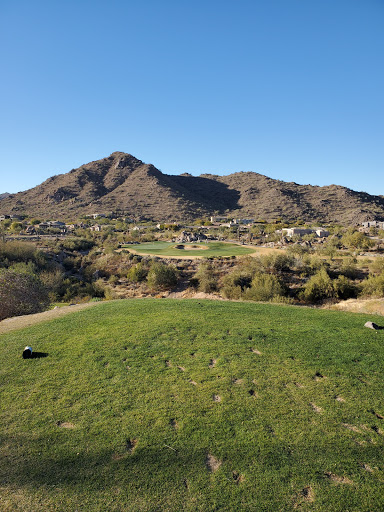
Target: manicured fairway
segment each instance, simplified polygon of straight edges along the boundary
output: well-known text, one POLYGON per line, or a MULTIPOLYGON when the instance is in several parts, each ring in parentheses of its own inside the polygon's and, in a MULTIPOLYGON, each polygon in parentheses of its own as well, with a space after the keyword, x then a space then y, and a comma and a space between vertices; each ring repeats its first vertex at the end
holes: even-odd
POLYGON ((251 248, 235 244, 218 242, 179 244, 172 242, 146 242, 146 243, 127 245, 122 246, 140 254, 147 254, 168 257, 213 257, 218 256, 227 257, 244 255, 253 253, 257 250, 251 248))
POLYGON ((382 512, 384 508, 384 330, 374 331, 363 327, 368 318, 382 326, 384 318, 288 306, 191 300, 137 299, 102 303, 55 320, 0 336, 2 351, 0 375, 0 510, 9 512, 98 511, 257 511, 382 512), (24 360, 21 355, 25 345, 31 345, 38 357, 24 360))

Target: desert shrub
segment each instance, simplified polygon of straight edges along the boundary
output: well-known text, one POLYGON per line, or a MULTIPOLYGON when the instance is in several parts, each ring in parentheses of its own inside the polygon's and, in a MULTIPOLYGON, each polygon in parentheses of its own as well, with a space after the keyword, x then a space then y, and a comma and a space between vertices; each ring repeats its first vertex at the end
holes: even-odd
POLYGON ((286 290, 284 286, 278 278, 278 277, 272 274, 259 273, 254 276, 252 280, 251 287, 247 289, 244 294, 244 298, 248 300, 263 301, 270 301, 279 296, 283 296, 286 294, 286 290))
POLYGON ((302 256, 311 252, 312 252, 311 248, 309 246, 296 243, 295 244, 289 245, 287 248, 287 255, 292 256, 302 256))
POLYGON ((95 244, 93 240, 90 240, 82 238, 69 238, 60 241, 60 247, 63 249, 73 251, 85 251, 89 250, 93 248, 95 244))
POLYGON ((359 272, 359 271, 356 264, 357 262, 356 258, 350 257, 345 259, 344 259, 341 266, 340 267, 340 273, 346 277, 350 279, 354 279, 358 276, 359 272))
POLYGON ((362 282, 361 287, 362 287, 361 291, 361 295, 363 296, 384 297, 384 272, 376 276, 369 276, 366 280, 362 282))
POLYGON ((63 272, 59 269, 50 270, 44 271, 39 274, 39 278, 47 290, 49 295, 50 300, 53 302, 59 300, 61 296, 65 293, 64 282, 64 276, 63 272))
POLYGON ((159 262, 152 263, 152 265, 148 273, 147 280, 149 287, 153 289, 168 289, 173 287, 177 284, 178 280, 178 273, 176 267, 173 265, 167 265, 163 263, 159 262))
POLYGON ((384 272, 384 257, 376 257, 369 266, 370 270, 370 274, 371 273, 375 275, 380 274, 384 272))
POLYGON ((75 270, 80 268, 81 264, 81 258, 71 256, 67 256, 63 261, 62 264, 65 270, 70 271, 75 271, 75 270))
POLYGON ((0 320, 10 317, 15 316, 40 312, 45 310, 49 304, 48 292, 37 276, 27 273, 22 273, 9 270, 2 270, 0 273, 0 320))
POLYGON ((114 285, 118 283, 119 279, 120 278, 116 275, 110 275, 109 280, 108 278, 108 282, 112 285, 114 285))
POLYGON ((360 250, 366 250, 370 248, 374 245, 374 242, 370 239, 363 233, 358 231, 353 232, 349 232, 342 237, 341 241, 344 246, 351 249, 360 250))
POLYGON ((261 256, 259 259, 261 264, 267 272, 281 272, 290 270, 294 263, 294 256, 280 253, 271 253, 261 256))
POLYGON ((149 271, 148 267, 141 262, 140 262, 130 268, 127 274, 127 279, 132 282, 140 282, 145 280, 147 276, 149 271))
POLYGON ((37 267, 44 268, 47 262, 46 255, 41 251, 36 249, 34 245, 26 242, 9 241, 7 242, 0 242, 0 260, 3 264, 2 266, 7 267, 17 262, 27 262, 31 261, 35 263, 37 267))
POLYGON ((326 270, 323 268, 320 270, 310 278, 304 286, 303 290, 299 296, 306 301, 313 302, 318 302, 323 300, 334 296, 335 292, 332 281, 326 270))
POLYGON ((240 299, 243 293, 246 289, 251 287, 252 279, 252 274, 249 272, 240 270, 236 270, 224 276, 222 282, 221 291, 226 298, 236 299, 240 299))
POLYGON ((12 270, 19 273, 35 274, 39 271, 36 265, 33 261, 27 261, 29 262, 20 261, 22 262, 18 262, 14 263, 8 267, 8 270, 12 270))
POLYGON ((345 275, 341 275, 333 281, 333 285, 335 296, 340 299, 347 300, 345 299, 353 298, 357 296, 357 288, 355 284, 349 279, 345 275))
POLYGON ((217 290, 217 277, 213 265, 209 260, 200 264, 198 269, 194 276, 195 279, 198 279, 199 284, 198 287, 199 291, 206 293, 210 293, 217 290))

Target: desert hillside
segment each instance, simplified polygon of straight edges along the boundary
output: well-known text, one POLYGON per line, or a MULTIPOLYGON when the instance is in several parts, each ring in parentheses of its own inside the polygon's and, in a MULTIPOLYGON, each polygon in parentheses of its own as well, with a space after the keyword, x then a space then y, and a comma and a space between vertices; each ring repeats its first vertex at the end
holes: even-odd
POLYGON ((283 182, 254 172, 241 172, 224 176, 205 174, 196 177, 186 173, 175 175, 164 174, 151 164, 144 163, 130 154, 116 152, 103 159, 85 164, 66 173, 54 176, 34 188, 15 194, 3 194, 0 203, 0 214, 24 214, 46 218, 52 217, 69 220, 85 214, 117 212, 134 218, 158 221, 186 221, 213 214, 231 217, 245 217, 257 220, 273 221, 281 218, 288 221, 300 219, 307 222, 355 224, 371 219, 384 220, 384 197, 354 191, 342 186, 334 185, 322 187, 283 182))

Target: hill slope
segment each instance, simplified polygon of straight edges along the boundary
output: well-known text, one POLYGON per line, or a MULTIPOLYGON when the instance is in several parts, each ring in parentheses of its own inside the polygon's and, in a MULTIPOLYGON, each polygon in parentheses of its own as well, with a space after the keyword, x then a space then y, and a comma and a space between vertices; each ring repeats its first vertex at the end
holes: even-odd
MULTIPOLYGON (((143 299, 102 303, 56 320, 0 336, 2 352, 0 419, 2 427, 0 449, 0 510, 51 512, 59 510, 110 511, 233 511, 310 510, 320 512, 342 512, 348 510, 380 512, 384 509, 383 482, 384 429, 383 392, 383 332, 364 329, 365 316, 303 308, 258 304, 187 300, 183 301, 143 299), (32 345, 37 358, 24 360, 20 356, 25 345, 32 345)), ((379 323, 383 318, 369 317, 379 323)))
POLYGON ((176 176, 164 174, 152 165, 146 164, 129 154, 116 152, 103 159, 86 164, 65 174, 54 176, 32 189, 5 197, 0 202, 0 214, 26 214, 33 216, 73 219, 82 214, 118 212, 136 218, 143 218, 156 221, 171 220, 187 220, 213 214, 261 219, 271 221, 281 218, 291 221, 299 219, 310 222, 335 222, 343 224, 356 224, 369 219, 384 219, 384 198, 334 185, 323 187, 282 182, 254 172, 244 172, 223 176, 206 174, 196 177, 186 174, 176 176))

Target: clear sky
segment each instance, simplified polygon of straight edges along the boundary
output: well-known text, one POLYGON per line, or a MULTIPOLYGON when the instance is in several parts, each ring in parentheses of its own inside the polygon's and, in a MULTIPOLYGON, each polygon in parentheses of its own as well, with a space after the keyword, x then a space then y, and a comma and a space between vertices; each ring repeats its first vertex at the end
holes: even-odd
POLYGON ((53 175, 67 172, 87 162, 105 157, 115 151, 127 152, 169 174, 188 172, 194 175, 208 172, 222 175, 240 171, 255 171, 277 179, 315 185, 337 184, 373 194, 384 194, 384 0, 0 0, 0 44, 1 66, 0 95, 0 192, 15 192, 33 187, 53 175))

